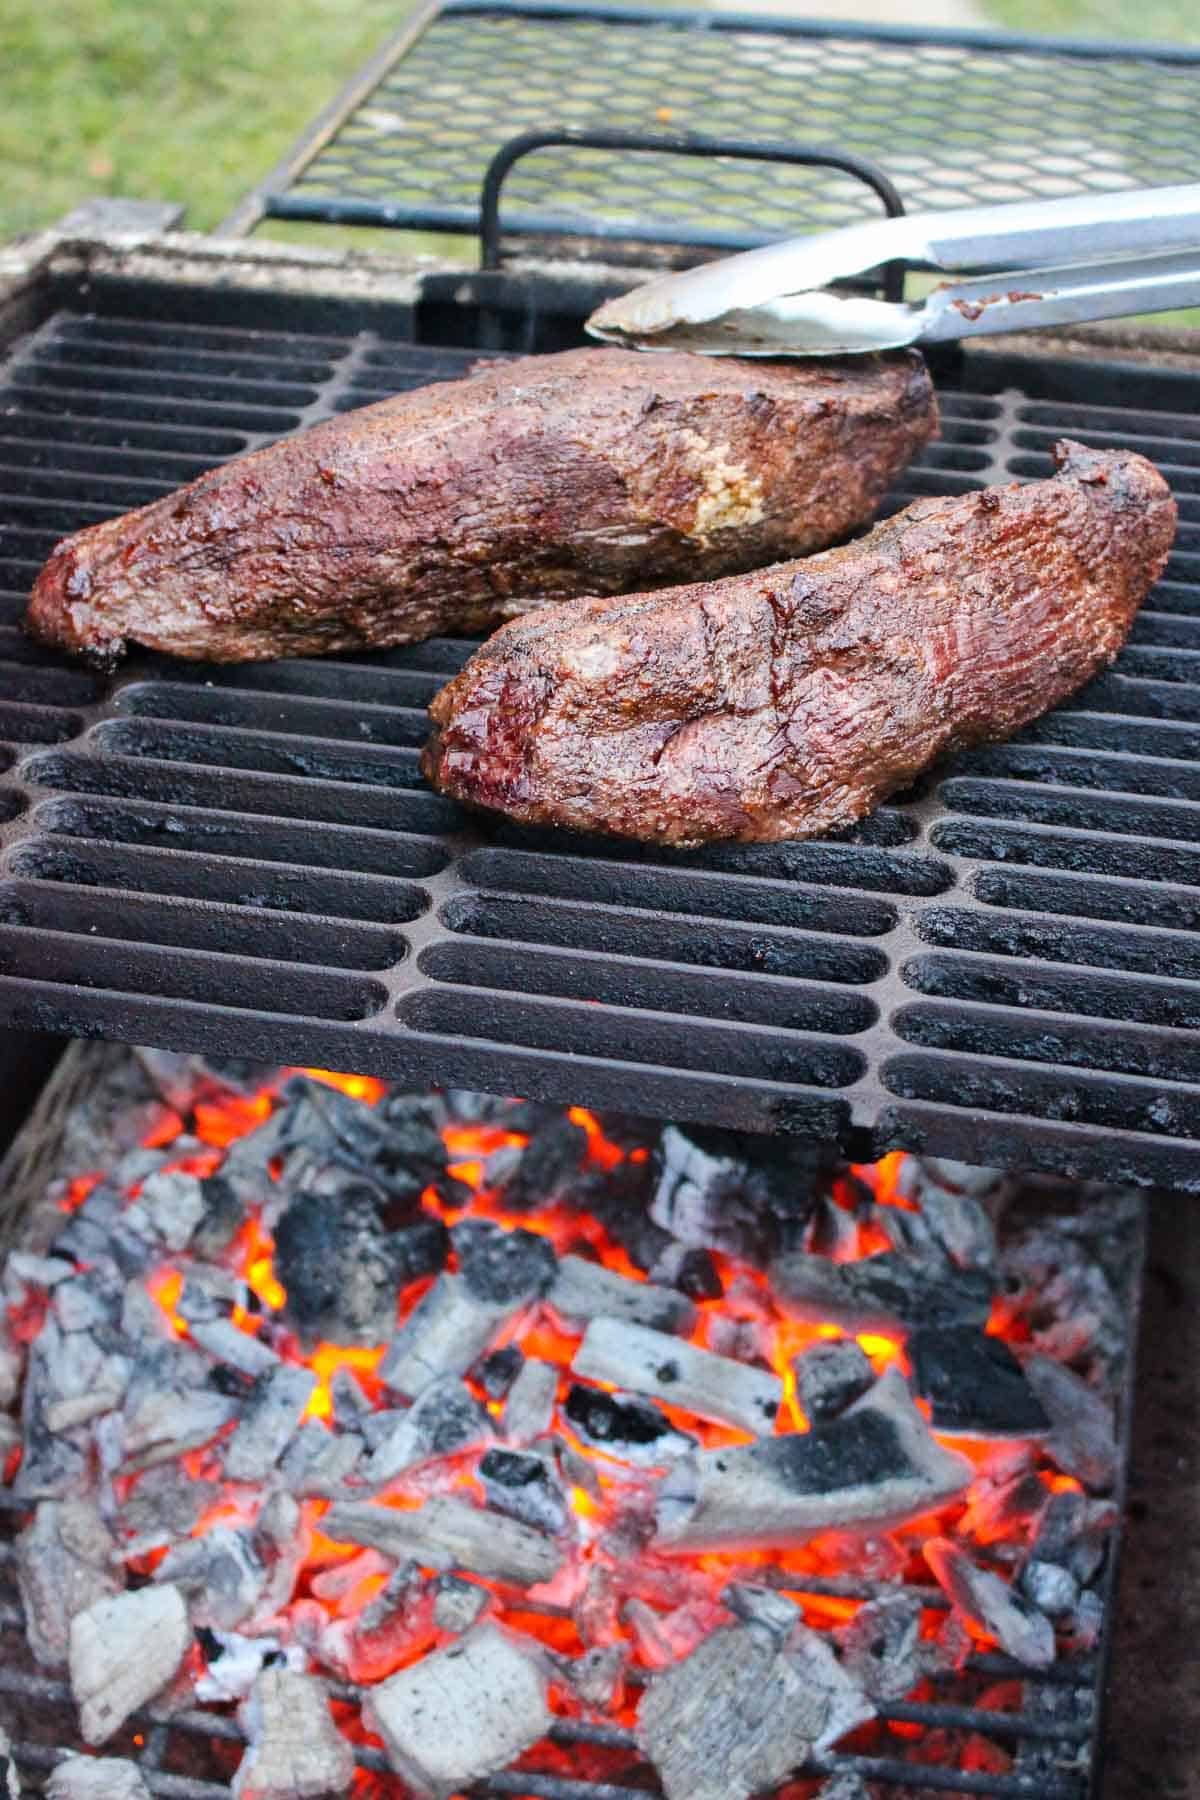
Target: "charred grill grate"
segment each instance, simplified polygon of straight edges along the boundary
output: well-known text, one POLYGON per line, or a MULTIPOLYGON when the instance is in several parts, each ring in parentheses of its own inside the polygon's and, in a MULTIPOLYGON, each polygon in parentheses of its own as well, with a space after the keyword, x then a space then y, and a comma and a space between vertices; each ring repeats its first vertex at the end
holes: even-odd
POLYGON ((420 784, 416 762, 427 700, 470 648, 445 641, 367 657, 213 669, 143 656, 108 685, 28 644, 16 626, 30 579, 60 533, 156 496, 216 461, 329 413, 465 369, 473 353, 382 339, 155 322, 126 301, 123 314, 56 314, 8 362, 0 389, 0 834, 0 1018, 10 1024, 439 1081, 748 1128, 825 1134, 865 1159, 897 1144, 982 1161, 1200 1189, 1200 448, 1195 377, 1183 371, 976 356, 943 391, 945 434, 906 475, 891 503, 1046 472, 1056 434, 1144 449, 1172 478, 1183 516, 1177 554, 1114 670, 1012 743, 970 755, 841 839, 675 855, 471 822, 420 784))
MULTIPOLYGON (((351 85, 332 121, 326 117, 235 218, 247 224, 257 216, 475 232, 479 225, 479 189, 490 158, 517 132, 569 126, 672 135, 748 136, 767 141, 834 144, 883 164, 911 211, 1195 180, 1200 172, 1193 122, 1196 50, 1084 44, 995 33, 877 29, 826 22, 530 0, 453 0, 400 39, 351 85)), ((506 188, 505 221, 512 230, 737 248, 788 232, 831 226, 870 212, 875 202, 854 180, 828 172, 775 168, 768 179, 752 163, 553 148, 523 161, 506 188)))

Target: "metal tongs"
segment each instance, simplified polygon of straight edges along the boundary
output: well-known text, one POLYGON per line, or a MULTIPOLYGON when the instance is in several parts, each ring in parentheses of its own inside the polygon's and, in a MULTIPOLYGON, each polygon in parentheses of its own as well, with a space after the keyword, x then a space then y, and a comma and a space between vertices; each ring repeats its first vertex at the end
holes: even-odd
POLYGON ((870 351, 1153 312, 1200 304, 1200 183, 889 218, 789 240, 655 280, 601 307, 586 323, 591 335, 639 349, 686 349, 712 355, 811 356, 870 351), (830 285, 894 262, 968 278, 941 283, 920 303, 894 302, 827 291, 830 285))

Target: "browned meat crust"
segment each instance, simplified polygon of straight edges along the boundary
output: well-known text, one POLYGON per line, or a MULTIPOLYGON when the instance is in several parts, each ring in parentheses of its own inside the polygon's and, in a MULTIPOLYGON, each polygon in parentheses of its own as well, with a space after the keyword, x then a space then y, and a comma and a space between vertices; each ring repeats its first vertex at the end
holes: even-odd
POLYGON ((645 356, 616 349, 592 349, 481 366, 467 380, 418 390, 329 422, 223 467, 138 512, 81 531, 58 546, 35 584, 26 621, 34 636, 102 663, 113 663, 130 640, 177 655, 231 661, 394 645, 442 633, 480 633, 534 603, 730 573, 827 546, 870 518, 895 475, 937 428, 936 404, 924 365, 915 354, 831 363, 749 365, 679 354, 645 356))
POLYGON ((854 544, 748 576, 621 599, 589 599, 513 622, 493 637, 432 703, 435 731, 422 765, 435 786, 467 803, 497 809, 521 821, 609 832, 678 846, 719 839, 774 840, 812 835, 856 821, 947 750, 1004 737, 1072 692, 1117 655, 1138 605, 1162 570, 1175 530, 1176 508, 1163 477, 1140 455, 1060 444, 1054 479, 914 504, 854 544))

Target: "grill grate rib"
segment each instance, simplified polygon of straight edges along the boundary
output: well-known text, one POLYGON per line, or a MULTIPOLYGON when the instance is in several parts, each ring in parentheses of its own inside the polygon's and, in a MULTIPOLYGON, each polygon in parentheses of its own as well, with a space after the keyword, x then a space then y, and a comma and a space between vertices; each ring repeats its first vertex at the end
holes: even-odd
MULTIPOLYGON (((392 653, 219 669, 141 656, 108 685, 27 643, 16 630, 28 581, 60 531, 153 497, 172 481, 372 395, 462 373, 474 353, 379 339, 145 321, 135 308, 109 317, 59 312, 8 363, 0 396, 0 1018, 11 1024, 453 1082, 751 1128, 825 1133, 864 1158, 900 1144, 964 1158, 1200 1188, 1200 774, 1200 558, 1182 549, 1113 671, 1012 743, 971 753, 837 839, 681 854, 471 822, 420 784, 416 761, 428 699, 472 647, 443 639, 392 653)), ((1200 527, 1200 432, 1188 373, 1089 365, 1086 404, 1075 367, 969 356, 944 396, 945 435, 904 477, 888 504, 1046 472, 1048 448, 1062 429, 1158 453, 1200 527)))

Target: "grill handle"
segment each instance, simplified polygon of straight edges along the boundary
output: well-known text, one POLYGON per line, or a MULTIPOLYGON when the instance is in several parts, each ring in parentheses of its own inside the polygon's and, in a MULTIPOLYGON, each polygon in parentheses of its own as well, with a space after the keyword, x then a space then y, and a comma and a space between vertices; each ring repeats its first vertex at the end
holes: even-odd
MULTIPOLYGON (((609 129, 564 126, 520 133, 501 146, 487 167, 481 189, 480 213, 481 271, 494 272, 501 267, 500 198, 503 184, 514 165, 530 152, 551 147, 570 147, 619 152, 658 153, 700 158, 729 157, 770 163, 831 168, 862 181, 879 198, 887 218, 902 217, 905 207, 897 188, 877 165, 864 157, 828 146, 757 141, 692 134, 670 136, 609 129)), ((904 266, 897 262, 884 266, 882 284, 886 300, 902 299, 904 266)))

